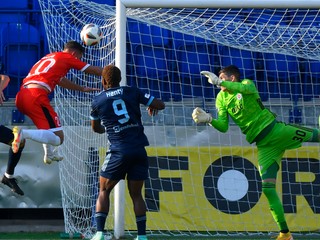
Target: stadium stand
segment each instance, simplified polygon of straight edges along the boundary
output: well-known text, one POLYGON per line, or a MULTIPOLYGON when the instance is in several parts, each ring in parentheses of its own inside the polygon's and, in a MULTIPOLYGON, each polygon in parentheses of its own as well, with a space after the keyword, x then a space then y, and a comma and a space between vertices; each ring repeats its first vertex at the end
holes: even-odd
MULTIPOLYGON (((218 46, 214 44, 201 43, 188 45, 188 39, 184 39, 176 33, 175 42, 169 42, 171 31, 152 26, 151 28, 142 23, 138 24, 133 19, 128 22, 130 45, 130 51, 142 54, 133 56, 128 52, 128 62, 148 63, 152 69, 148 72, 139 71, 135 73, 127 68, 128 84, 135 85, 137 80, 143 82, 144 86, 153 90, 153 94, 166 100, 181 101, 181 96, 186 97, 193 95, 198 97, 211 98, 216 94, 209 88, 203 88, 196 83, 202 79, 198 72, 202 69, 208 69, 213 66, 211 70, 216 72, 220 66, 232 64, 238 65, 243 72, 243 77, 253 79, 264 79, 256 82, 261 93, 262 100, 268 100, 268 98, 279 98, 281 93, 281 97, 297 101, 304 92, 303 100, 311 100, 311 95, 319 91, 319 84, 315 84, 314 88, 299 87, 299 81, 306 82, 320 82, 320 76, 311 73, 313 68, 318 69, 318 63, 310 61, 301 63, 296 57, 290 57, 289 65, 285 64, 284 55, 253 53, 248 51, 218 46), (186 56, 172 56, 162 48, 154 48, 158 45, 160 46, 174 44, 175 48, 190 48, 190 55, 186 56), (178 57, 182 59, 198 59, 195 64, 188 63, 175 66, 173 57, 178 57), (199 53, 212 53, 212 58, 198 57, 199 53), (164 80, 168 78, 176 79, 179 83, 164 81, 158 82, 157 79, 164 80), (175 68, 179 69, 178 73, 170 72, 175 68), (148 56, 158 60, 150 62, 148 56), (268 72, 278 73, 271 76, 268 72), (180 80, 184 84, 180 87, 180 80), (193 47, 198 51, 192 51, 193 47), (153 47, 148 48, 146 44, 153 47), (131 34, 137 32, 141 34, 131 34), (193 80, 189 80, 192 75, 193 80)), ((2 2, 0 8, 0 73, 8 74, 11 78, 12 82, 5 93, 8 98, 14 98, 22 80, 32 64, 40 57, 49 52, 47 40, 38 0, 12 0, 2 2)), ((250 17, 245 17, 251 9, 246 9, 236 17, 244 21, 250 21, 250 17)), ((269 14, 273 17, 259 20, 261 21, 278 23, 280 16, 269 14)), ((228 18, 228 13, 222 10, 216 13, 216 19, 228 18)), ((104 4, 115 5, 115 0, 94 0, 93 2, 104 4)), ((301 22, 301 16, 287 16, 295 20, 289 24, 297 24, 301 22)), ((281 24, 288 24, 286 20, 282 19, 281 24)), ((311 18, 304 21, 315 21, 311 18)), ((260 14, 257 9, 254 14, 260 14)))
POLYGON ((40 34, 46 34, 39 32, 41 19, 41 13, 39 8, 34 8, 37 1, 30 2, 29 0, 13 0, 9 1, 2 1, 0 8, 0 73, 7 74, 11 79, 10 84, 5 91, 6 98, 14 98, 20 86, 22 80, 26 75, 31 67, 45 51, 41 50, 40 34), (40 19, 37 21, 33 21, 36 15, 40 19))
POLYGON ((6 74, 10 76, 11 80, 10 85, 7 92, 8 96, 14 98, 23 78, 27 75, 32 65, 39 59, 40 55, 40 36, 38 30, 33 26, 26 23, 10 23, 2 27, 1 31, 0 40, 3 51, 2 57, 3 61, 3 70, 6 74))

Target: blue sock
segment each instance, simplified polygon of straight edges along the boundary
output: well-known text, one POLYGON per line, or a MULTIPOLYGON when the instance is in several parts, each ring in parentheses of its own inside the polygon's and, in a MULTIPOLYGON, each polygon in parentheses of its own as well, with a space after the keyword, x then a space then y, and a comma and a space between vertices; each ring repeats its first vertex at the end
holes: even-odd
POLYGON ((107 214, 102 212, 97 212, 95 215, 95 217, 97 225, 97 231, 104 231, 106 219, 107 218, 107 214))
POLYGON ((136 220, 137 228, 138 235, 146 235, 146 215, 141 215, 143 216, 136 216, 136 220))

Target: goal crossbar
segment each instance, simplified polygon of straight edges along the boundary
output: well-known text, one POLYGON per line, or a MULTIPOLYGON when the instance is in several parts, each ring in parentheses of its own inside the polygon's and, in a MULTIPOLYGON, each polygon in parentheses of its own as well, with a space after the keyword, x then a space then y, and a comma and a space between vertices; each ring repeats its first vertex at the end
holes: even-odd
POLYGON ((320 4, 318 0, 300 1, 302 0, 265 0, 267 1, 249 0, 242 1, 236 0, 227 0, 223 1, 201 0, 197 1, 191 0, 180 0, 175 1, 169 0, 160 0, 162 1, 154 0, 121 0, 124 6, 132 8, 320 8, 320 4))

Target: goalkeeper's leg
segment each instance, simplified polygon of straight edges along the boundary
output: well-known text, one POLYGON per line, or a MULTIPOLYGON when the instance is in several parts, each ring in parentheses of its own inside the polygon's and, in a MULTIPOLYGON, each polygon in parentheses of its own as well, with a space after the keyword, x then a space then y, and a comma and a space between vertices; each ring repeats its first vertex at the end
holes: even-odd
POLYGON ((266 173, 262 175, 262 190, 265 195, 267 198, 272 216, 277 224, 280 231, 280 233, 285 234, 292 235, 289 233, 289 229, 285 218, 283 206, 278 195, 276 191, 276 176, 279 169, 279 165, 275 162, 264 172, 266 173))

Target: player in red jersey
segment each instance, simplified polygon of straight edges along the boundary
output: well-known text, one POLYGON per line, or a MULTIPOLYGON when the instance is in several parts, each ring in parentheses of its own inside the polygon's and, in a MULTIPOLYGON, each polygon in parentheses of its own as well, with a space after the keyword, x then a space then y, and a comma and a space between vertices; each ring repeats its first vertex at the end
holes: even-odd
POLYGON ((68 89, 86 92, 96 91, 100 89, 84 87, 74 83, 65 77, 70 69, 75 69, 90 74, 101 76, 102 72, 102 68, 97 66, 93 66, 80 60, 84 52, 84 47, 79 43, 75 41, 70 41, 65 44, 63 51, 50 53, 39 60, 31 69, 28 75, 23 81, 21 88, 16 97, 16 105, 19 111, 28 116, 33 122, 38 129, 21 129, 18 127, 13 127, 14 140, 12 144, 12 148, 13 152, 17 152, 23 139, 30 139, 42 143, 44 148, 44 162, 49 164, 53 161, 59 161, 63 159, 58 155, 54 146, 58 146, 62 144, 64 140, 64 135, 59 118, 50 103, 49 95, 54 89, 56 85, 68 89))

